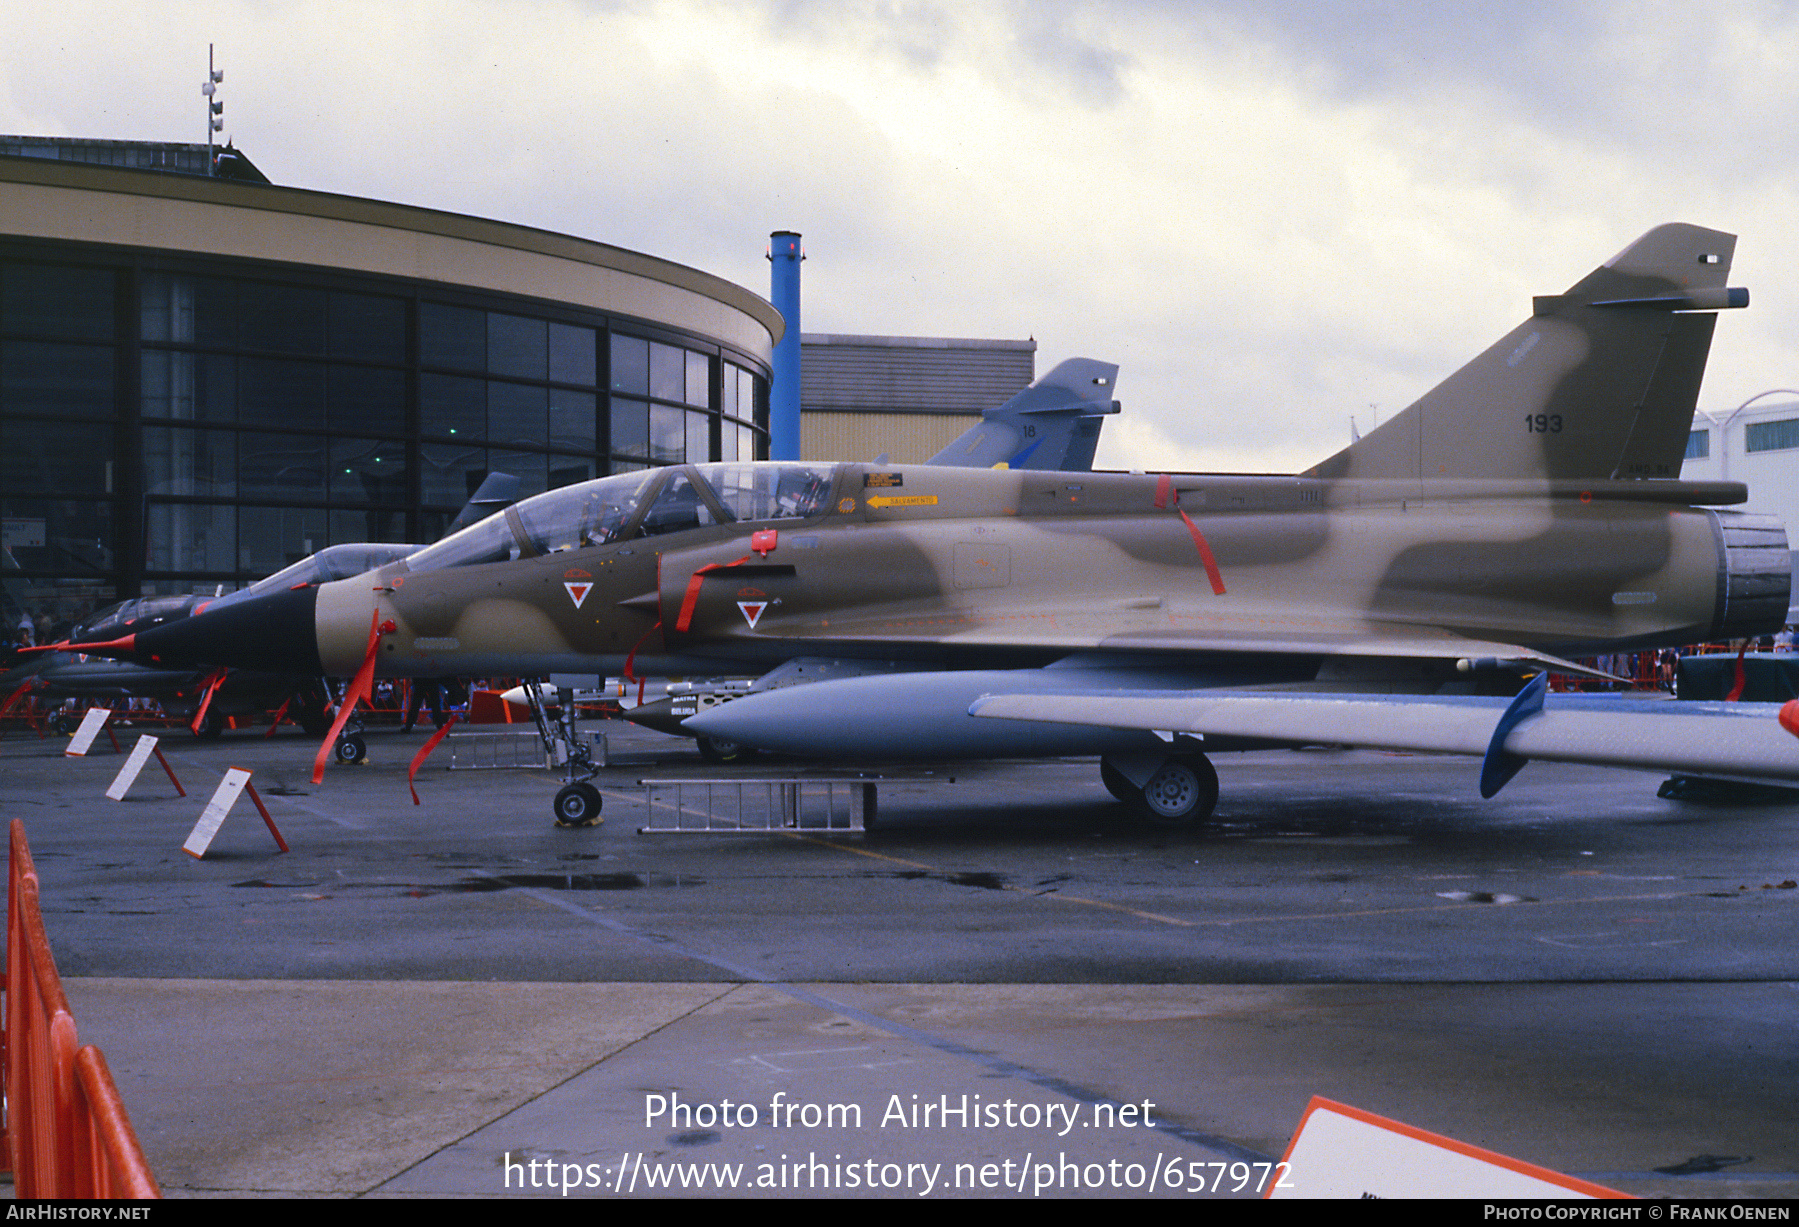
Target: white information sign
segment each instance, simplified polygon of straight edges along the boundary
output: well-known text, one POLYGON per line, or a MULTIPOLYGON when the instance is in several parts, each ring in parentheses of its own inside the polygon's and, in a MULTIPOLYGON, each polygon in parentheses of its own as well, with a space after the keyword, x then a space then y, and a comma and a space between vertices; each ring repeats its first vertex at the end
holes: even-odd
POLYGON ((1622 1198, 1625 1194, 1319 1097, 1312 1098, 1267 1197, 1329 1199, 1477 1198, 1499 1200, 1550 1200, 1622 1198))
POLYGON ((88 710, 65 751, 65 756, 84 756, 111 714, 110 708, 94 707, 88 710))
POLYGON ((143 734, 139 739, 104 796, 117 801, 122 801, 154 750, 158 740, 154 735, 143 734))
POLYGON ((251 771, 233 767, 228 770, 183 846, 183 850, 197 858, 202 858, 230 810, 244 790, 251 776, 251 771))

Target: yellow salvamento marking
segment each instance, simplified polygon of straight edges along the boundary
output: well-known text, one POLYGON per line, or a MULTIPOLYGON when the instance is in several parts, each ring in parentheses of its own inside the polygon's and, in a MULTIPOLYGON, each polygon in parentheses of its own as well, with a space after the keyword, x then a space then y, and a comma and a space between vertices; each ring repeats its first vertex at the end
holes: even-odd
POLYGON ((869 496, 866 501, 869 507, 905 506, 933 506, 938 504, 938 497, 934 495, 912 495, 908 496, 869 496))

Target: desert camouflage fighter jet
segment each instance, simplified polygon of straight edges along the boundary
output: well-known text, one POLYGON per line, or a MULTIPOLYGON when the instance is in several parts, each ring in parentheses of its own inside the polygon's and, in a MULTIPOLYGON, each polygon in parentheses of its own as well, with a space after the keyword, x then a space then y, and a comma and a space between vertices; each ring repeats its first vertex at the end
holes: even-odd
MULTIPOLYGON (((842 759, 1097 754, 1106 786, 1171 823, 1208 814, 1218 794, 1208 752, 1322 742, 1485 753, 1482 791, 1493 792, 1529 758, 1555 758, 1799 782, 1799 743, 1753 705, 1588 703, 1543 693, 1544 671, 1584 672, 1566 657, 1754 635, 1777 628, 1787 608, 1790 557, 1778 522, 1718 507, 1746 499, 1742 484, 1677 480, 1717 309, 1747 304, 1746 292, 1726 287, 1733 236, 1682 224, 1653 230, 1561 295, 1537 298, 1529 320, 1380 429, 1298 476, 1148 475, 803 463, 686 465, 615 476, 542 494, 417 554, 359 578, 274 594, 144 633, 116 649, 342 675, 551 674, 699 675, 767 671, 751 693, 691 719, 694 731, 770 749, 842 759)), ((597 818, 599 794, 573 777, 555 803, 562 820, 597 818)))

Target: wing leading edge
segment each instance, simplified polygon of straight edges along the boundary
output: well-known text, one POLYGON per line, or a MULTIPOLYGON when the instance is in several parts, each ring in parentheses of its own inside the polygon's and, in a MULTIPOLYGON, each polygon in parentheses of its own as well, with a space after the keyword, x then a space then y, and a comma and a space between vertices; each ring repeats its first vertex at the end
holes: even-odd
POLYGON ((987 695, 970 705, 971 717, 1081 724, 1203 737, 1243 737, 1302 744, 1338 744, 1359 748, 1484 756, 1482 795, 1493 796, 1525 761, 1542 760, 1663 771, 1676 774, 1799 786, 1799 699, 1786 704, 1686 702, 1604 696, 1555 695, 1543 703, 1541 676, 1514 699, 1453 696, 1348 696, 1234 691, 1037 693, 987 695))

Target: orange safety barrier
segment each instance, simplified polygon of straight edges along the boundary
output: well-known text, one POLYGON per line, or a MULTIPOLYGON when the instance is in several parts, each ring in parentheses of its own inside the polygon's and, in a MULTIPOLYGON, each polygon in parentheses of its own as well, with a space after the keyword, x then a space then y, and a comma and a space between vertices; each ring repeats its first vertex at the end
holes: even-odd
POLYGON ((4 1155, 14 1173, 16 1195, 21 1198, 161 1198, 100 1050, 91 1045, 78 1049, 76 1027, 59 979, 41 917, 37 877, 21 821, 11 822, 7 912, 4 1053, 5 1124, 4 1155))

